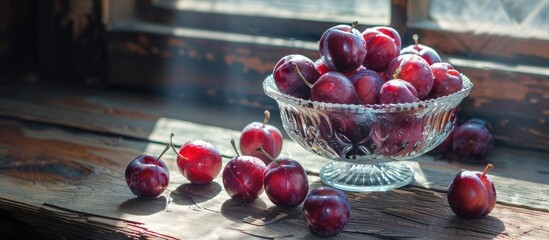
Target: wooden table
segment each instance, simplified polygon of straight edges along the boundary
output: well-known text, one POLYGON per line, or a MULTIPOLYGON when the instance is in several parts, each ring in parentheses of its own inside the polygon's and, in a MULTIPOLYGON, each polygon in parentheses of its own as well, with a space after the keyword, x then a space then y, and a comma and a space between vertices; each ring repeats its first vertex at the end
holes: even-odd
MULTIPOLYGON (((177 170, 174 153, 169 151, 163 159, 168 163, 171 179, 168 189, 158 199, 146 200, 136 198, 126 186, 123 174, 129 161, 144 152, 158 154, 173 131, 177 146, 191 139, 201 139, 211 142, 219 148, 225 164, 234 154, 229 142, 231 138, 238 139, 240 129, 250 122, 261 120, 262 112, 223 106, 214 107, 201 104, 192 105, 176 97, 166 97, 139 92, 96 88, 69 87, 39 82, 22 82, 14 84, 3 84, 0 91, 0 231, 10 237, 96 239, 143 238, 180 239, 315 238, 306 228, 300 208, 282 209, 274 206, 264 194, 252 204, 240 204, 231 200, 224 190, 219 176, 213 183, 202 186, 191 185, 177 170)), ((549 153, 496 147, 488 158, 496 166, 489 174, 497 188, 498 202, 489 217, 473 220, 462 220, 455 216, 448 206, 445 192, 449 182, 460 169, 483 169, 482 165, 470 165, 426 155, 407 163, 415 168, 417 174, 414 184, 393 191, 372 193, 346 193, 351 203, 351 219, 339 237, 343 239, 394 238, 471 239, 504 238, 549 239, 549 153)), ((319 167, 328 162, 305 151, 286 138, 282 155, 297 159, 307 168, 312 188, 322 185, 318 177, 319 167)))

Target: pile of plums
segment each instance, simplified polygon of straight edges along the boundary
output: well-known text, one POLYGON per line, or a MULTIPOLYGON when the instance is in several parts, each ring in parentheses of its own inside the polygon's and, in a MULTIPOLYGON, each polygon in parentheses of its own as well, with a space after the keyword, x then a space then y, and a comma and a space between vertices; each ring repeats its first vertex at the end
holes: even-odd
MULTIPOLYGON (((347 199, 342 191, 329 187, 321 187, 310 192, 307 174, 302 166, 298 161, 285 157, 277 158, 281 151, 283 142, 281 132, 275 127, 268 124, 270 113, 265 110, 263 122, 253 122, 244 127, 241 133, 240 142, 240 149, 243 155, 239 154, 233 139, 231 141, 237 156, 228 161, 222 172, 222 180, 225 191, 233 200, 246 203, 253 201, 265 192, 270 201, 278 207, 289 208, 297 207, 303 203, 304 217, 309 227, 313 233, 323 236, 332 236, 337 234, 348 221, 350 214, 350 207, 347 199)), ((185 143, 179 150, 175 149, 172 141, 173 133, 164 150, 158 157, 147 154, 140 155, 128 164, 125 174, 126 182, 131 191, 137 196, 143 198, 155 198, 162 194, 169 184, 170 177, 167 165, 161 158, 170 147, 177 153, 177 165, 181 173, 185 177, 193 184, 206 184, 212 182, 217 176, 221 170, 222 158, 220 153, 215 146, 208 142, 201 140, 192 140, 185 143)))
POLYGON ((312 190, 309 194, 309 186, 307 174, 301 164, 296 160, 284 157, 277 158, 282 148, 282 135, 276 127, 267 124, 270 116, 269 112, 265 110, 263 123, 252 122, 243 129, 240 139, 240 148, 244 156, 239 154, 234 142, 232 142, 237 156, 231 159, 225 167, 222 174, 223 184, 226 191, 232 199, 242 202, 251 202, 264 192, 272 203, 279 207, 288 208, 294 208, 303 203, 303 215, 311 232, 321 236, 333 236, 338 234, 346 224, 350 216, 350 209, 348 201, 344 193, 339 190, 329 187, 322 187, 312 190))
MULTIPOLYGON (((414 35, 415 44, 402 48, 402 42, 399 34, 394 28, 383 26, 372 27, 359 32, 356 22, 351 25, 337 25, 326 30, 319 39, 319 57, 315 60, 299 54, 292 54, 282 57, 275 65, 272 75, 276 86, 281 93, 297 98, 326 103, 364 105, 376 105, 412 103, 447 96, 462 90, 463 84, 461 75, 450 63, 444 62, 433 48, 419 43, 418 35, 414 35)), ((334 150, 349 159, 355 159, 366 152, 395 157, 402 157, 414 151, 416 146, 425 139, 424 126, 420 119, 410 114, 387 114, 373 124, 365 114, 342 113, 330 112, 326 123, 322 122, 319 127, 321 137, 328 141, 334 150)))
POLYGON ((338 25, 326 30, 320 38, 319 49, 320 57, 314 61, 302 55, 296 54, 288 55, 279 60, 273 70, 273 75, 276 85, 280 92, 298 98, 321 102, 344 104, 384 104, 407 103, 446 96, 456 92, 462 89, 462 80, 460 74, 449 63, 443 62, 437 52, 431 47, 418 43, 418 36, 414 35, 415 43, 402 49, 400 36, 397 31, 392 28, 383 26, 368 28, 361 32, 356 29, 357 21, 351 25, 338 25))

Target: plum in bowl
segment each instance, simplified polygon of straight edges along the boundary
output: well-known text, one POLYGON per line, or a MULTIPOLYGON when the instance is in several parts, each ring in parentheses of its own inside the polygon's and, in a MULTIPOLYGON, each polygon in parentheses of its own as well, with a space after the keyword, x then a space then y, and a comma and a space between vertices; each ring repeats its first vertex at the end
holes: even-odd
POLYGON ((352 104, 337 104, 312 101, 294 97, 281 93, 275 83, 272 75, 263 80, 263 88, 265 93, 276 101, 280 109, 280 114, 284 129, 291 138, 305 149, 324 158, 332 160, 320 170, 320 178, 326 184, 346 191, 384 191, 404 186, 413 181, 415 173, 413 168, 398 160, 411 160, 431 150, 441 143, 450 132, 456 121, 456 109, 463 99, 469 95, 473 85, 465 75, 461 74, 463 85, 462 89, 449 95, 433 99, 420 101, 412 103, 360 105, 352 104))

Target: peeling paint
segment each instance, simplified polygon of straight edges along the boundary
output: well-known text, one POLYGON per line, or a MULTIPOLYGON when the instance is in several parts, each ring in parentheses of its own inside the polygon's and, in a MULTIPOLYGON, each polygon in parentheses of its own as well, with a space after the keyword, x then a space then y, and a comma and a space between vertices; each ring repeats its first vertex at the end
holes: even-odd
POLYGON ((205 54, 205 58, 209 61, 214 61, 216 59, 214 54, 210 52, 208 52, 205 54))
POLYGON ((193 50, 189 50, 188 55, 190 58, 196 58, 198 55, 197 51, 193 50))
POLYGON ((251 49, 247 48, 239 47, 240 48, 236 48, 235 51, 237 54, 244 55, 250 55, 252 53, 251 49))
POLYGON ((267 63, 260 59, 255 57, 246 57, 231 55, 225 55, 225 61, 228 65, 236 63, 241 63, 243 66, 245 71, 253 70, 263 74, 267 74, 271 72, 274 65, 272 62, 267 62, 267 63))
POLYGON ((139 35, 138 38, 138 43, 142 45, 149 45, 150 43, 150 41, 148 37, 144 35, 139 35))
POLYGON ((474 101, 473 106, 476 108, 480 108, 485 104, 491 103, 494 100, 492 99, 483 98, 477 97, 473 97, 474 101))
POLYGON ((171 58, 172 56, 172 52, 168 51, 162 51, 160 55, 164 58, 171 58))
POLYGON ((142 46, 138 44, 131 42, 127 42, 123 44, 122 49, 131 53, 133 53, 142 56, 146 56, 148 55, 148 51, 142 46))
POLYGON ((172 37, 167 39, 167 42, 169 46, 173 47, 188 48, 189 46, 189 44, 185 41, 181 39, 172 37))
POLYGON ((507 126, 509 123, 510 122, 509 119, 501 119, 500 121, 500 125, 503 127, 507 126))

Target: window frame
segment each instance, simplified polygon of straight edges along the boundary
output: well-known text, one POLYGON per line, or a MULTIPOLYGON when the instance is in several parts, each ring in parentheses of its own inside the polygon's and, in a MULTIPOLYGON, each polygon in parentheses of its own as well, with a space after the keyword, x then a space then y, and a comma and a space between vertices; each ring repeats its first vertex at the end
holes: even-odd
POLYGON ((541 67, 546 67, 546 63, 549 62, 549 39, 519 37, 508 35, 477 33, 471 30, 460 30, 460 25, 457 23, 446 24, 447 28, 443 28, 431 20, 429 16, 429 0, 419 0, 415 1, 406 1, 407 7, 406 15, 408 16, 406 23, 407 30, 404 38, 410 39, 413 34, 419 34, 421 43, 431 46, 436 49, 442 54, 485 61, 495 61, 507 64, 514 64, 531 65, 541 67), (442 39, 451 39, 454 41, 442 41, 442 39))
MULTIPOLYGON (((330 21, 320 21, 300 19, 280 18, 265 16, 258 16, 208 12, 201 12, 176 9, 171 9, 155 6, 152 0, 137 0, 135 12, 136 17, 148 21, 180 27, 201 29, 215 31, 228 31, 240 34, 251 34, 271 37, 275 37, 297 39, 307 41, 317 41, 325 30, 335 25, 345 23, 330 21), (234 24, 235 23, 246 23, 246 25, 239 26, 234 24), (226 21, 230 17, 231 21, 226 21), (200 22, 195 20, 200 18, 200 22)), ((382 22, 372 21, 370 22, 359 22, 360 29, 376 26, 382 22)))
MULTIPOLYGON (((495 61, 508 64, 516 63, 544 67, 549 60, 549 39, 531 38, 524 38, 506 35, 479 34, 469 30, 459 30, 459 24, 449 28, 442 28, 429 20, 429 0, 391 0, 389 25, 401 33, 403 44, 412 44, 412 34, 420 34, 420 42, 433 47, 438 50, 441 55, 468 58, 485 61, 495 61), (441 39, 454 39, 451 41, 442 41, 441 39)), ((131 1, 123 0, 115 1, 111 0, 112 9, 132 8, 133 14, 124 13, 123 15, 167 25, 187 28, 209 30, 219 32, 230 32, 240 34, 250 34, 271 37, 286 38, 317 42, 324 30, 337 24, 344 24, 339 22, 321 21, 256 16, 201 12, 165 8, 153 5, 153 0, 141 0, 131 1), (240 26, 235 26, 234 22, 247 24, 240 26), (226 21, 230 17, 232 21, 226 21)), ((379 22, 361 23, 360 28, 365 28, 379 25, 379 22)))

